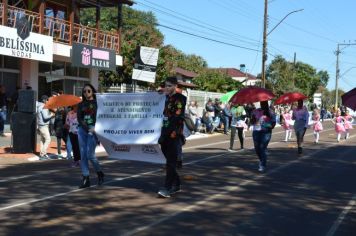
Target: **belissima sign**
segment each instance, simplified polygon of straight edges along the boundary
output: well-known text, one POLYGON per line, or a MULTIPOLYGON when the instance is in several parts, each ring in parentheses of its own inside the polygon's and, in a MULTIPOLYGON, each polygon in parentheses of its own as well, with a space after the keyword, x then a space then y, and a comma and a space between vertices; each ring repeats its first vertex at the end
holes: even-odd
POLYGON ((88 68, 97 68, 103 70, 116 70, 116 64, 115 51, 101 48, 92 47, 92 46, 75 43, 73 43, 72 48, 72 56, 71 54, 72 61, 72 65, 74 66, 88 68))
POLYGON ((23 25, 17 24, 16 27, 18 28, 12 28, 0 25, 0 54, 10 56, 28 59, 49 62, 53 62, 53 38, 48 36, 30 32, 26 28, 25 22, 23 25))

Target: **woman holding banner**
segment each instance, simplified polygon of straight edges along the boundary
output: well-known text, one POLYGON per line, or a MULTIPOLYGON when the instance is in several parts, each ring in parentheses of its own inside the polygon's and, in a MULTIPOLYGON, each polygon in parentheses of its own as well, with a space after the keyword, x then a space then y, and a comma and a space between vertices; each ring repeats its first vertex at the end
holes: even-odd
POLYGON ((77 112, 78 126, 78 137, 80 149, 81 160, 80 164, 83 176, 82 182, 79 188, 85 188, 90 187, 89 172, 89 166, 88 161, 90 160, 98 176, 98 185, 102 184, 104 180, 104 174, 101 170, 100 165, 95 155, 95 149, 98 142, 94 129, 96 121, 97 106, 96 95, 95 96, 96 91, 94 87, 90 84, 85 84, 82 91, 82 97, 83 101, 79 103, 77 112))
POLYGON ((163 113, 164 117, 163 120, 163 124, 159 141, 163 153, 166 159, 166 172, 165 185, 163 189, 159 190, 158 195, 162 197, 169 198, 173 194, 180 191, 180 179, 176 169, 177 163, 178 154, 178 150, 180 150, 182 144, 181 140, 184 138, 183 134, 184 118, 186 102, 186 97, 180 93, 176 93, 177 81, 177 77, 168 77, 165 82, 165 86, 166 100, 164 109, 163 113))

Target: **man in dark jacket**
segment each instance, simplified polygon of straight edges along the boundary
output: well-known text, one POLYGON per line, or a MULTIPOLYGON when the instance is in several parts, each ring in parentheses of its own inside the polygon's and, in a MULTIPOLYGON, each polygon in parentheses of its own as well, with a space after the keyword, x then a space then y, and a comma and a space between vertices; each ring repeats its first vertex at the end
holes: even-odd
POLYGON ((165 187, 158 192, 159 196, 167 198, 176 192, 180 191, 180 179, 176 169, 177 164, 178 152, 179 149, 182 144, 181 140, 184 138, 183 134, 184 118, 186 102, 186 97, 180 93, 176 93, 177 81, 176 77, 168 77, 165 82, 165 86, 166 98, 165 107, 163 113, 164 117, 160 140, 159 141, 163 153, 166 159, 166 170, 165 187))

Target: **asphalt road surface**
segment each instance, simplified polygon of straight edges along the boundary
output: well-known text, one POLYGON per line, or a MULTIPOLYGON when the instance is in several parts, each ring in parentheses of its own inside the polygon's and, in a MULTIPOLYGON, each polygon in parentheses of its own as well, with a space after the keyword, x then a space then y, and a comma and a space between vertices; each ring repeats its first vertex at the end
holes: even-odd
MULTIPOLYGON (((163 185, 164 171, 161 165, 139 162, 112 160, 106 157, 100 157, 106 177, 106 182, 102 187, 95 186, 96 176, 92 175, 93 187, 86 189, 78 189, 81 176, 79 168, 70 168, 67 160, 55 160, 0 166, 0 235, 86 235, 126 235, 253 235, 299 235, 349 236, 356 235, 356 131, 351 132, 351 138, 337 143, 333 126, 324 124, 326 130, 321 133, 320 144, 314 144, 311 129, 305 135, 304 155, 298 156, 295 141, 286 143, 281 141, 284 137, 283 131, 279 128, 274 129, 268 151, 269 155, 267 172, 261 174, 257 172, 258 164, 251 138, 247 132, 246 149, 228 153, 229 137, 221 134, 188 141, 184 148, 184 165, 180 173, 183 180, 182 186, 183 191, 168 199, 158 198, 156 192, 163 185)), ((240 147, 237 140, 235 147, 240 147)))

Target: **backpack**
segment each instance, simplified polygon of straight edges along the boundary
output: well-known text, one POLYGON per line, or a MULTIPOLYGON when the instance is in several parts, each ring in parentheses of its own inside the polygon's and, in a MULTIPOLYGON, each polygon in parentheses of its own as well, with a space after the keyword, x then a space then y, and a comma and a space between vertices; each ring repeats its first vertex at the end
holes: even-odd
POLYGON ((195 125, 191 118, 190 118, 189 114, 185 114, 184 117, 184 122, 185 126, 189 129, 189 131, 193 132, 191 131, 195 131, 195 125))

